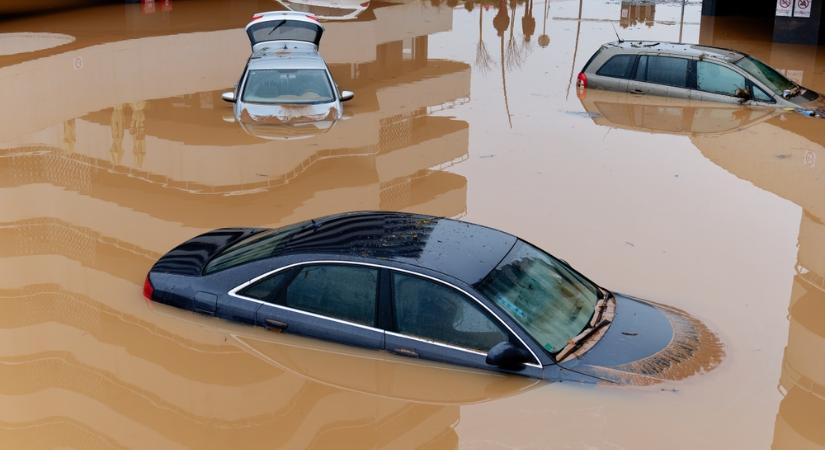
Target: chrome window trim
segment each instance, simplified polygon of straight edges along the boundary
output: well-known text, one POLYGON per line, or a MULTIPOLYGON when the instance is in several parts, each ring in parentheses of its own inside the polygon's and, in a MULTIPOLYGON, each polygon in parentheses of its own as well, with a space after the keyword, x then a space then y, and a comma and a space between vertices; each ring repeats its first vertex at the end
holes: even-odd
POLYGON ((524 363, 527 366, 541 369, 543 367, 539 358, 521 337, 504 321, 492 310, 474 296, 463 289, 448 282, 425 274, 395 267, 365 262, 334 260, 312 260, 293 263, 265 273, 241 284, 230 290, 228 294, 236 298, 274 307, 293 312, 373 331, 383 332, 395 336, 466 352, 486 357, 487 352, 480 352, 476 350, 451 345, 388 331, 378 328, 326 316, 281 305, 273 304, 241 295, 236 292, 264 278, 294 267, 317 264, 343 264, 363 266, 390 270, 408 274, 428 279, 454 289, 462 293, 473 300, 503 325, 530 353, 536 363, 524 363))
POLYGON ((385 329, 385 333, 396 337, 414 340, 420 342, 455 350, 471 353, 482 356, 486 356, 487 353, 463 347, 460 347, 423 338, 394 332, 386 331, 385 329))

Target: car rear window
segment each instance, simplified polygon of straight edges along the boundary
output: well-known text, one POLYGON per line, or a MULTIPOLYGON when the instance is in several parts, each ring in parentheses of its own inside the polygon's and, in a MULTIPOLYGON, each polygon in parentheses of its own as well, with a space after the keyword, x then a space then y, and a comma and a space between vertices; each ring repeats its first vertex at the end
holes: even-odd
POLYGON ((634 60, 635 56, 631 55, 617 55, 612 57, 597 71, 597 75, 618 78, 627 78, 629 72, 634 60))
POLYGON ((269 257, 276 253, 282 246, 287 241, 296 233, 307 227, 310 222, 302 222, 297 224, 256 234, 238 242, 226 248, 209 261, 204 270, 204 275, 227 269, 251 262, 269 257))
POLYGON ((689 61, 683 58, 662 56, 648 56, 646 78, 646 82, 686 88, 688 79, 688 67, 689 61))

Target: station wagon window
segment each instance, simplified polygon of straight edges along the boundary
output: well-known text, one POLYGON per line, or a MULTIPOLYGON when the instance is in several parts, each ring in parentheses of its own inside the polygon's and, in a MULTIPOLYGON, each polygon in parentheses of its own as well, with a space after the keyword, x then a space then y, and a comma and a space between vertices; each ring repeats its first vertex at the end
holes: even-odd
POLYGON ((474 300, 454 289, 422 278, 394 273, 393 278, 394 304, 394 314, 398 332, 407 335, 479 351, 485 352, 498 343, 509 339, 507 335, 500 324, 484 313, 474 300))
POLYGON ((683 88, 687 87, 688 73, 688 60, 683 58, 662 56, 648 56, 647 61, 647 68, 645 82, 660 84, 683 88))
POLYGON ((748 90, 745 77, 734 71, 721 65, 705 61, 697 61, 697 89, 706 92, 720 94, 730 96, 735 96, 738 89, 748 90))
POLYGON ((597 75, 618 78, 627 78, 629 72, 634 60, 635 56, 631 55, 616 55, 611 58, 597 71, 597 75))
POLYGON ((378 270, 374 268, 348 265, 313 265, 303 267, 286 289, 284 294, 284 306, 369 326, 375 326, 378 270))
POLYGON ((757 86, 753 86, 753 96, 756 101, 764 102, 769 103, 775 103, 775 99, 769 95, 763 90, 757 86))

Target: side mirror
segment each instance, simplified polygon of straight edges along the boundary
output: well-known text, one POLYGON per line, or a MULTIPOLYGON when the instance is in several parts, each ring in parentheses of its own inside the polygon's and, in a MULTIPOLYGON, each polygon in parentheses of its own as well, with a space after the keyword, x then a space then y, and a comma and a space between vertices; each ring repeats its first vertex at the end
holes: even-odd
POLYGON ((528 351, 507 341, 502 341, 494 346, 487 352, 486 363, 492 365, 505 369, 516 370, 521 369, 526 362, 530 361, 531 356, 528 351))
POLYGON ((751 96, 747 89, 739 88, 735 91, 735 96, 741 100, 743 102, 751 100, 751 96))
POLYGON ((350 100, 354 97, 354 93, 351 91, 342 91, 340 100, 343 102, 349 101, 350 100))
POLYGON ((223 92, 221 96, 222 100, 227 102, 234 103, 236 102, 235 93, 233 92, 223 92))

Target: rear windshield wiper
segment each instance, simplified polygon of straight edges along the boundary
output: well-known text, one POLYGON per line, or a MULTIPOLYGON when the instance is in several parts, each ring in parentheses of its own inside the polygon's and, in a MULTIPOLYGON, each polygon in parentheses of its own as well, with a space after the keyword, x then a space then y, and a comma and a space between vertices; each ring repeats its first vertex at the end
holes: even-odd
POLYGON ((275 30, 286 23, 286 20, 282 20, 281 22, 274 26, 273 27, 267 34, 267 35, 271 35, 275 30))

